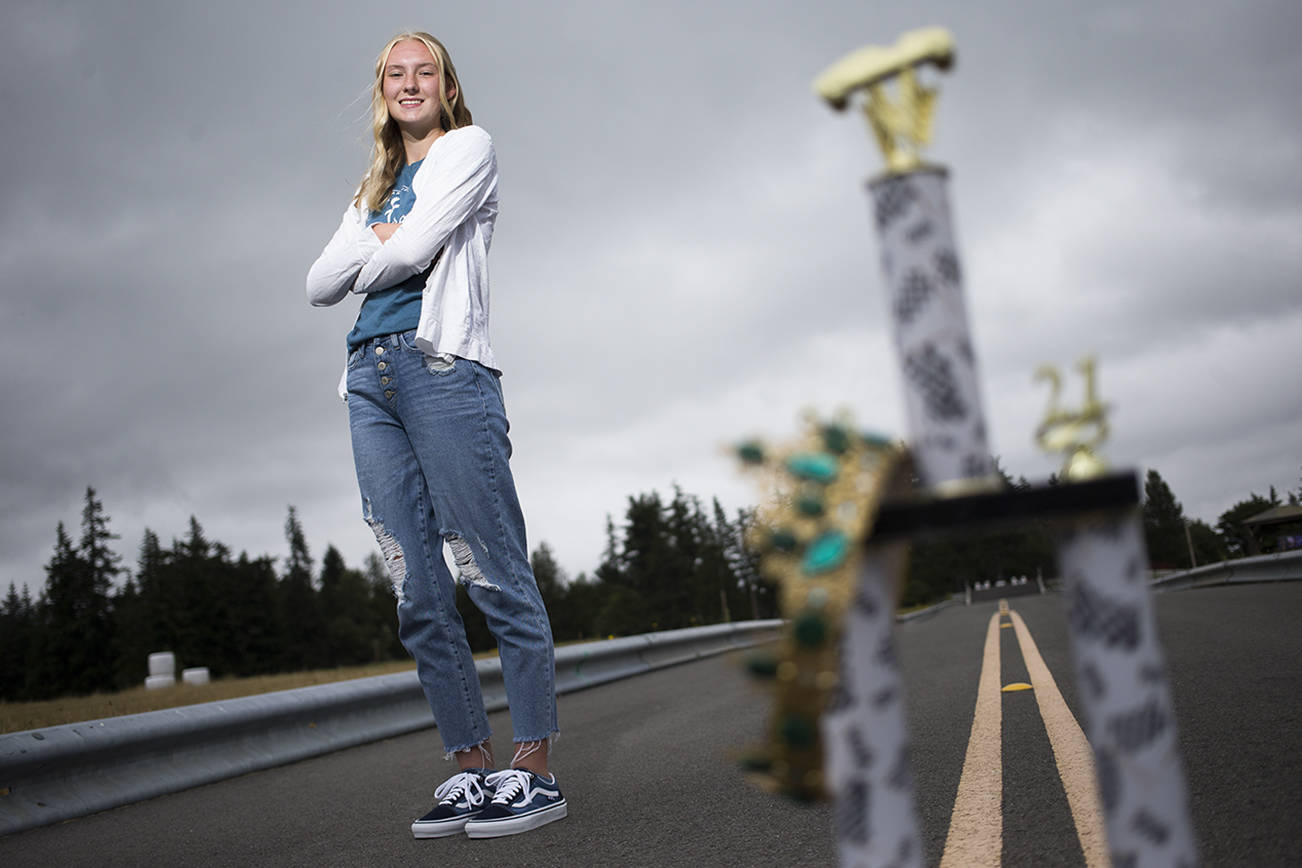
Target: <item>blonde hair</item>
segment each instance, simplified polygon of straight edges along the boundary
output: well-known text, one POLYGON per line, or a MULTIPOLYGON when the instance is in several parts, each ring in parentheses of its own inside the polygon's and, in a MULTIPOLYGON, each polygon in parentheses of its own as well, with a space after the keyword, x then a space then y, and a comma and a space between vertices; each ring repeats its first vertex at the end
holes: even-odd
POLYGON ((440 124, 444 132, 472 124, 472 116, 465 103, 462 88, 447 50, 437 38, 423 31, 409 31, 395 35, 386 45, 377 58, 371 100, 374 141, 370 163, 353 203, 371 210, 379 210, 392 189, 395 178, 406 162, 405 151, 397 125, 389 115, 383 92, 384 72, 390 54, 395 45, 406 40, 420 41, 427 47, 434 58, 440 73, 440 124), (453 97, 447 97, 450 89, 453 97))

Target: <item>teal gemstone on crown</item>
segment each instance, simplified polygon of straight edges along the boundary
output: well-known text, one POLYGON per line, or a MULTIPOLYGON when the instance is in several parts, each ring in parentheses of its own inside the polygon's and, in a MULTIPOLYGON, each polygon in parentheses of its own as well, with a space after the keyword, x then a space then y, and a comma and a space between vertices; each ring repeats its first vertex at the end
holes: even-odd
POLYGON ((796 504, 797 510, 803 515, 810 517, 817 517, 822 516, 825 512, 825 506, 821 498, 809 495, 805 495, 797 499, 796 504))
POLYGON ((788 530, 782 529, 777 529, 772 532, 770 536, 769 541, 773 548, 785 552, 792 552, 798 547, 799 541, 795 534, 788 530))
POLYGON ((796 618, 793 624, 793 636, 798 644, 807 648, 813 648, 822 645, 827 637, 827 625, 822 616, 815 612, 807 610, 796 618))
POLYGON ((837 455, 844 454, 850 448, 850 432, 845 428, 839 425, 830 424, 823 427, 822 434, 824 446, 828 451, 837 455))
POLYGON ((789 714, 781 722, 778 728, 781 738, 790 746, 797 749, 811 747, 816 741, 816 729, 813 723, 805 717, 795 714, 789 714))
POLYGON ((799 478, 826 484, 836 479, 838 473, 838 465, 834 456, 826 453, 801 453, 791 457, 787 462, 787 469, 793 475, 799 478))
POLYGON ((849 539, 843 531, 833 530, 820 536, 809 544, 801 563, 802 570, 808 575, 814 575, 835 569, 844 563, 849 549, 849 539))

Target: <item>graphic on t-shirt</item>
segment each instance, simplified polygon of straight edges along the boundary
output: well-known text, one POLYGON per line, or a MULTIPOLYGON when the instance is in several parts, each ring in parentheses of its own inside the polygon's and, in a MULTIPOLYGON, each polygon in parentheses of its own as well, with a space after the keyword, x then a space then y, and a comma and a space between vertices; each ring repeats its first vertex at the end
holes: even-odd
POLYGON ((410 186, 405 184, 401 186, 396 186, 391 193, 386 207, 381 213, 381 219, 377 222, 392 223, 401 223, 404 219, 409 208, 402 208, 404 195, 410 193, 410 186))
POLYGON ((381 210, 371 211, 368 216, 367 225, 369 226, 379 223, 402 223, 414 204, 416 197, 410 185, 422 160, 404 167, 397 175, 390 193, 381 210))

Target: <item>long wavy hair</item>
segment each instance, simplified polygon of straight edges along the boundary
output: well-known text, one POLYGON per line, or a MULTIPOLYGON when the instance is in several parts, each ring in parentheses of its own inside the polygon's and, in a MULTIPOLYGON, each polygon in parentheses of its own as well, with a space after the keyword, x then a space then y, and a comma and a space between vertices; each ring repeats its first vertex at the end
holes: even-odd
POLYGON ((429 49, 440 70, 440 124, 444 132, 472 124, 472 116, 465 103, 464 92, 447 50, 437 38, 423 31, 410 31, 396 34, 386 45, 377 58, 371 102, 374 141, 370 163, 353 202, 370 210, 379 210, 392 189, 395 178, 406 162, 405 150, 398 127, 389 114, 383 92, 384 71, 390 54, 395 45, 405 40, 419 40, 429 49), (447 97, 450 89, 454 96, 447 97))

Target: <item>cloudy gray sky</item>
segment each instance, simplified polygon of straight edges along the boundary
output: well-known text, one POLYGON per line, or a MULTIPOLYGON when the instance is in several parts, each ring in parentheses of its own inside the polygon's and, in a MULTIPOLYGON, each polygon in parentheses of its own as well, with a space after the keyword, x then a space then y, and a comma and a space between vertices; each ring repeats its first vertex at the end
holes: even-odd
POLYGON ((597 566, 607 513, 621 519, 628 495, 674 486, 735 508, 756 498, 721 446, 749 434, 788 435, 802 408, 850 408, 863 426, 904 433, 878 261, 861 182, 881 164, 858 117, 831 113, 810 94, 811 78, 848 51, 927 23, 949 26, 958 41, 958 67, 944 79, 932 158, 947 163, 994 446, 1011 473, 1043 478, 1055 467, 1030 442, 1048 396, 1030 380, 1036 365, 1098 354, 1102 396, 1113 406, 1113 463, 1160 470, 1190 514, 1210 521, 1250 491, 1297 488, 1302 457, 1302 242, 1301 6, 1293 0, 1182 2, 705 2, 252 3, 7 0, 0 15, 0 361, 0 581, 40 585, 60 519, 75 529, 86 485, 98 489, 130 565, 146 526, 166 541, 184 534, 190 514, 238 553, 282 555, 286 505, 296 505, 316 557, 332 542, 357 566, 375 545, 360 516, 343 406, 333 393, 355 307, 309 308, 302 283, 363 171, 369 140, 365 101, 374 55, 395 30, 429 28, 449 45, 476 120, 495 136, 502 206, 493 251, 493 342, 504 367, 518 485, 534 545, 547 540, 570 575, 597 566))

